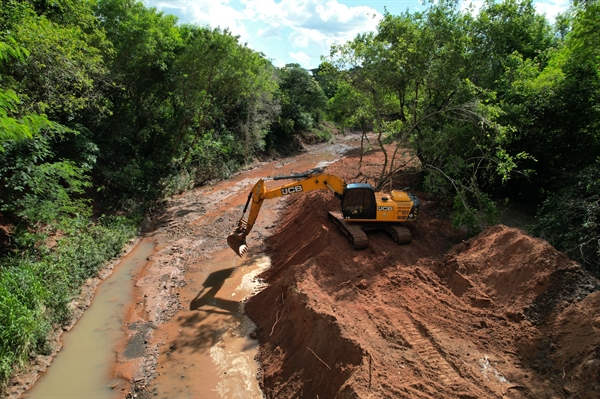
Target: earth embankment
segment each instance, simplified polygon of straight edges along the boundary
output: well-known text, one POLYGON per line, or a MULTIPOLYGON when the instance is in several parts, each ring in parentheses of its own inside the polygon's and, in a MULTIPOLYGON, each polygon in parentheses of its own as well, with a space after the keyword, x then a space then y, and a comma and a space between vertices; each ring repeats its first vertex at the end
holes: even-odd
MULTIPOLYGON (((316 193, 290 198, 276 231, 267 241, 267 250, 272 259, 272 267, 261 275, 270 286, 249 300, 245 310, 258 326, 257 333, 260 342, 261 386, 267 398, 561 398, 565 397, 596 398, 600 396, 600 297, 598 280, 588 274, 577 264, 542 240, 531 237, 521 230, 501 225, 494 226, 468 240, 446 220, 436 218, 436 202, 427 200, 426 193, 417 193, 424 202, 421 218, 412 228, 412 244, 399 246, 383 233, 369 233, 369 248, 357 252, 327 217, 327 211, 338 209, 338 202, 330 193, 316 193)), ((327 172, 338 174, 351 182, 357 160, 350 157, 329 166, 327 172)), ((378 160, 366 158, 364 168, 376 167, 378 160)), ((397 181, 405 185, 411 181, 397 181)))

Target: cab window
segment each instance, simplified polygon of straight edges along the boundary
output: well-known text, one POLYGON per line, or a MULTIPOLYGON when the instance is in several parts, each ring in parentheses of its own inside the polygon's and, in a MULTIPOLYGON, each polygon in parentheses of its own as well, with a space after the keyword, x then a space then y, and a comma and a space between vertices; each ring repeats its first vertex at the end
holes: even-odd
POLYGON ((352 188, 345 191, 342 201, 342 213, 345 218, 356 219, 376 219, 376 202, 374 192, 372 189, 366 188, 352 188))

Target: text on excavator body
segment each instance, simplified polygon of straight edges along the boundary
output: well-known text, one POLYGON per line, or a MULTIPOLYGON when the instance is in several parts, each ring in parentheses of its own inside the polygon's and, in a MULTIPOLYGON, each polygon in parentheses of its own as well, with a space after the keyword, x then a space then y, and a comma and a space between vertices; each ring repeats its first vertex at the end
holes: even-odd
POLYGON ((287 188, 283 188, 281 189, 282 195, 287 195, 296 193, 304 191, 301 185, 296 185, 298 186, 295 186, 287 188))

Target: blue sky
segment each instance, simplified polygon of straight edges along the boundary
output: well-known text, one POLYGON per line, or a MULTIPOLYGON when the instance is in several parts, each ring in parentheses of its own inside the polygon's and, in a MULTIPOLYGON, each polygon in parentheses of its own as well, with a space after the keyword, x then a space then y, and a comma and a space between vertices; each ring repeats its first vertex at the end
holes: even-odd
MULTIPOLYGON (((410 13, 425 9, 418 0, 395 0, 379 1, 357 0, 142 0, 146 5, 178 17, 181 23, 192 23, 230 29, 233 34, 240 36, 240 42, 245 43, 251 48, 262 53, 278 67, 294 62, 308 69, 317 67, 321 61, 320 56, 328 54, 331 44, 345 42, 352 39, 359 33, 374 31, 386 8, 391 14, 397 15, 408 9, 410 13)), ((570 0, 535 0, 534 4, 538 12, 545 15, 552 22, 557 14, 567 9, 570 0)), ((462 0, 464 8, 471 2, 477 10, 482 1, 462 0)))

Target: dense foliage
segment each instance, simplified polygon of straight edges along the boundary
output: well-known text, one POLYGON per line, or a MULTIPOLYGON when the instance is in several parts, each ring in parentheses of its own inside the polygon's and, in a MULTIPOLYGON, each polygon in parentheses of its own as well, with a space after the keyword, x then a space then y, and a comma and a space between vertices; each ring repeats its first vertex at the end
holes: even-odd
POLYGON ((386 14, 375 32, 359 35, 352 41, 332 48, 331 55, 312 73, 294 63, 278 69, 226 30, 178 24, 176 19, 134 0, 0 0, 0 249, 0 383, 33 355, 47 351, 46 334, 69 320, 69 301, 78 294, 79 287, 134 236, 139 215, 167 196, 213 179, 224 178, 262 154, 294 151, 298 136, 316 129, 329 118, 344 127, 377 132, 377 145, 387 156, 378 179, 380 189, 407 167, 397 155, 406 151, 414 157, 415 173, 422 173, 424 188, 455 205, 455 223, 474 232, 497 219, 499 198, 525 199, 541 206, 534 232, 597 272, 600 255, 600 1, 577 2, 552 25, 536 12, 530 0, 486 1, 478 14, 461 10, 455 1, 437 1, 420 13, 386 14))
POLYGON ((384 16, 376 32, 357 36, 352 42, 334 47, 320 69, 329 85, 333 76, 337 76, 335 94, 329 101, 331 116, 340 123, 367 130, 373 128, 378 134, 378 145, 387 157, 378 179, 380 188, 407 166, 397 158, 407 147, 420 164, 412 173, 421 172, 425 189, 449 200, 455 206, 454 222, 473 233, 498 220, 497 202, 502 199, 539 203, 538 225, 531 229, 597 273, 600 260, 600 233, 598 200, 600 193, 600 132, 599 128, 600 38, 600 3, 596 0, 573 4, 569 12, 558 17, 554 27, 536 13, 531 1, 507 0, 501 3, 487 0, 476 15, 460 10, 454 1, 434 2, 423 12, 384 16), (389 155, 384 144, 395 144, 389 155))
POLYGON ((277 93, 281 110, 267 137, 268 145, 285 150, 294 150, 294 136, 300 132, 310 130, 322 121, 327 102, 327 98, 318 82, 304 69, 298 64, 289 64, 277 71, 277 77, 279 84, 279 89, 277 93))
POLYGON ((82 284, 91 276, 95 275, 107 260, 121 254, 124 245, 137 231, 137 221, 121 217, 102 218, 91 225, 86 217, 70 219, 68 226, 63 224, 61 231, 63 235, 52 247, 40 246, 34 251, 26 251, 19 255, 4 258, 0 275, 0 365, 0 380, 5 381, 12 373, 14 365, 24 365, 32 354, 47 354, 50 350, 47 343, 47 337, 54 325, 62 326, 69 323, 71 315, 70 301, 79 293, 82 284))

